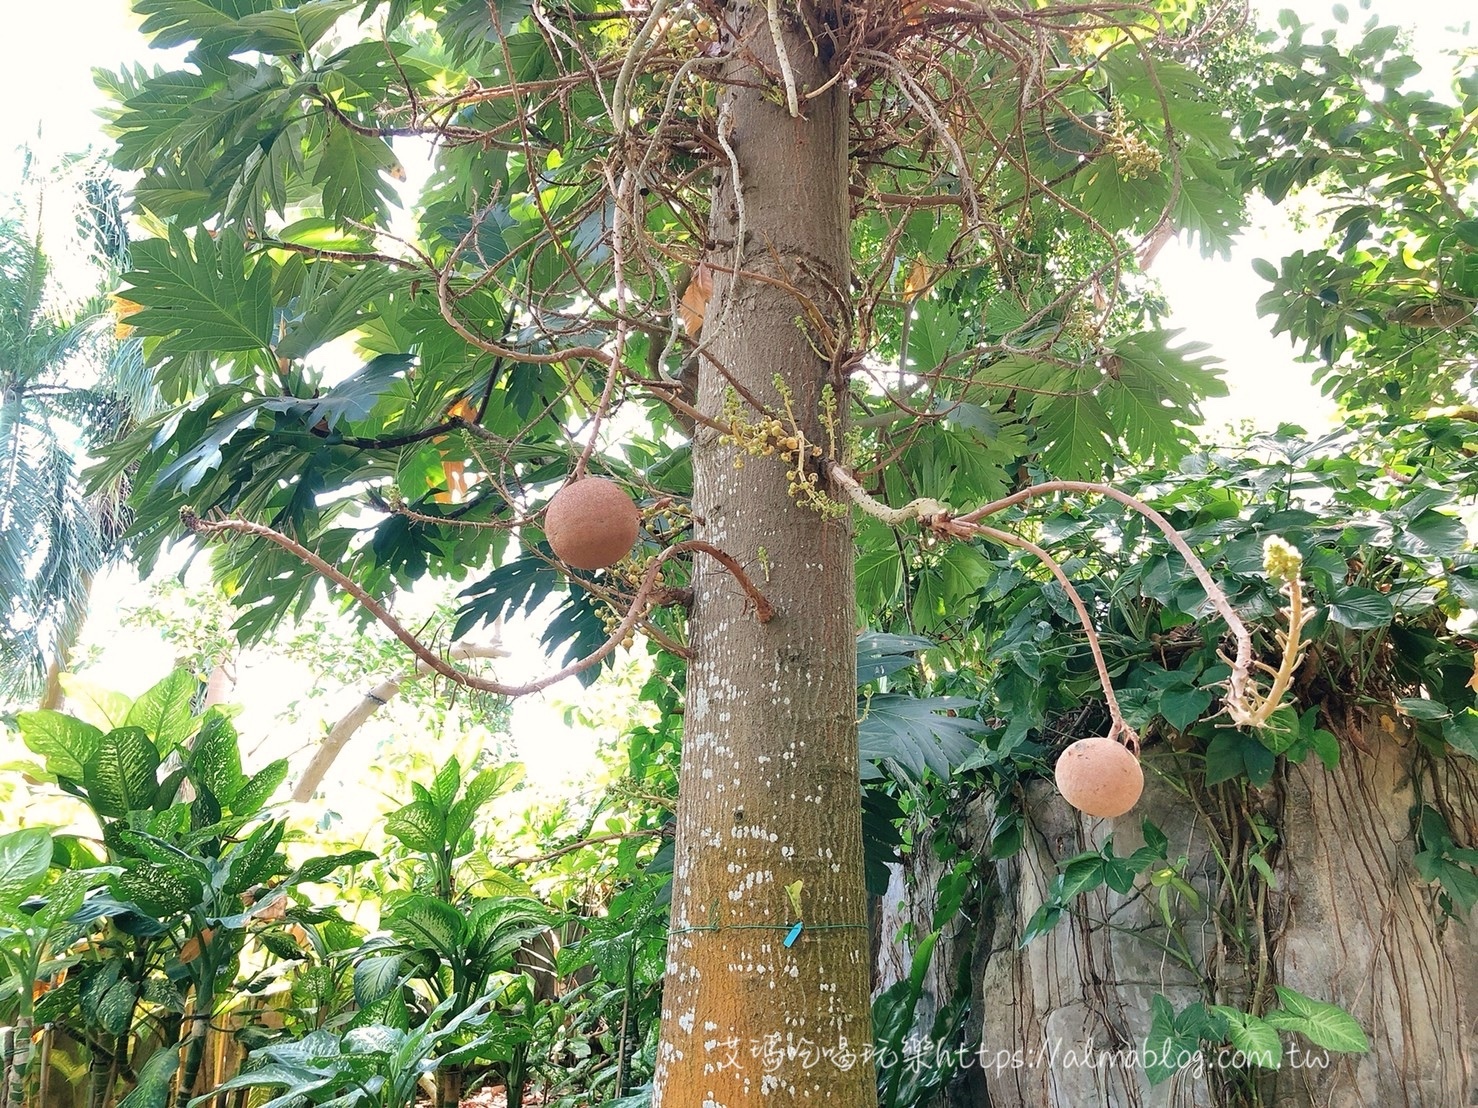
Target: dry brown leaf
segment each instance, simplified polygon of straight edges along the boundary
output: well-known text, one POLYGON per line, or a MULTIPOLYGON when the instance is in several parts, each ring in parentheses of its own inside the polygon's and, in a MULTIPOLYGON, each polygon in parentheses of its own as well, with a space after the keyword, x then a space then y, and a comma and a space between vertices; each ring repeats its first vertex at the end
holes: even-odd
POLYGON ((128 338, 134 331, 134 327, 126 321, 128 316, 142 310, 142 305, 117 295, 109 296, 110 305, 109 309, 115 320, 114 333, 116 341, 122 341, 128 338))
POLYGON ((445 486, 444 490, 433 493, 432 501, 442 504, 458 504, 463 501, 468 487, 464 462, 456 459, 443 459, 442 467, 445 486))
POLYGON ((204 929, 197 935, 190 938, 181 948, 178 957, 180 964, 188 964, 200 956, 205 945, 209 943, 214 933, 212 929, 204 929))
POLYGON ((933 271, 927 261, 922 255, 914 260, 905 281, 904 288, 904 297, 911 300, 918 297, 928 289, 932 281, 933 271))
POLYGON ((693 277, 682 294, 680 305, 680 315, 685 329, 689 335, 695 337, 701 332, 707 306, 713 290, 713 277, 711 269, 704 263, 700 263, 693 277))

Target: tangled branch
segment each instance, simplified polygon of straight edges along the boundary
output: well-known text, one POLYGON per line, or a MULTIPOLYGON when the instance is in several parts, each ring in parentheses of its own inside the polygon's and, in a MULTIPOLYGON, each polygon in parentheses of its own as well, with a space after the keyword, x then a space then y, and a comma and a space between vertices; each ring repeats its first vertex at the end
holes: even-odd
POLYGON ((395 618, 383 604, 337 568, 294 539, 270 527, 241 519, 206 520, 187 509, 181 511, 181 522, 188 532, 208 538, 234 534, 261 538, 288 552, 323 578, 342 589, 401 641, 429 670, 465 688, 515 698, 540 691, 603 661, 633 630, 658 592, 661 567, 678 556, 700 553, 712 558, 734 577, 754 606, 756 618, 763 624, 775 615, 772 605, 731 555, 702 540, 689 540, 667 547, 650 561, 625 616, 607 639, 588 655, 538 679, 519 685, 504 684, 462 670, 424 643, 395 618))
POLYGON ((1029 500, 1065 492, 1103 496, 1126 506, 1154 524, 1181 556, 1236 639, 1236 657, 1222 656, 1231 668, 1224 705, 1228 716, 1238 727, 1260 727, 1266 725, 1280 706, 1303 655, 1299 634, 1313 614, 1305 605, 1299 575, 1301 560, 1297 552, 1280 540, 1270 539, 1265 549, 1265 566, 1270 577, 1281 582, 1291 604, 1284 611, 1290 630, 1277 632, 1281 663, 1275 668, 1253 659, 1251 632, 1203 563, 1167 517, 1139 499, 1101 482, 1049 481, 1022 490, 960 515, 938 500, 919 498, 896 510, 868 494, 845 467, 833 461, 827 470, 832 484, 867 515, 893 527, 915 522, 922 530, 947 538, 983 537, 1028 551, 1044 563, 1068 594, 1085 630, 1117 735, 1127 734, 1137 749, 1137 737, 1120 716, 1096 632, 1084 602, 1059 565, 1046 551, 1022 537, 981 524, 981 520, 1029 500), (1270 689, 1264 694, 1250 678, 1254 666, 1272 677, 1270 689))

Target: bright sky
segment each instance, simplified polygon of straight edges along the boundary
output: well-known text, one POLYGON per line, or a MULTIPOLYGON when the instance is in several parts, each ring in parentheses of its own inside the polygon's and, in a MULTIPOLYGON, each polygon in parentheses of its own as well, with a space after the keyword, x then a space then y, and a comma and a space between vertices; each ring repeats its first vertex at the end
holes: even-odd
MULTIPOLYGON (((0 75, 0 192, 10 192, 20 174, 15 148, 26 141, 38 146, 43 160, 104 144, 95 114, 103 99, 92 84, 91 69, 141 61, 154 65, 123 0, 34 0, 10 5, 7 15, 13 41, 24 45, 10 53, 0 75)), ((1290 418, 1316 430, 1329 411, 1308 381, 1308 368, 1295 364, 1288 342, 1269 337, 1253 306, 1263 287, 1249 267, 1253 257, 1277 258, 1299 244, 1299 234, 1282 221, 1261 212, 1259 225, 1248 231, 1229 262, 1202 260, 1197 252, 1173 246, 1163 251, 1153 268, 1175 307, 1174 324, 1187 330, 1186 338, 1209 342, 1225 364, 1234 397, 1213 405, 1207 415, 1212 426, 1248 417, 1265 428, 1290 418)), ((585 761, 580 752, 547 739, 567 730, 562 719, 562 701, 581 697, 571 682, 551 696, 525 699, 516 710, 515 733, 535 737, 519 752, 532 762, 531 777, 543 776, 552 786, 585 761)), ((1448 30, 1474 11, 1473 0, 1378 0, 1374 8, 1399 21, 1413 21, 1413 45, 1429 72, 1440 73, 1445 64, 1439 52, 1459 41, 1475 46, 1474 37, 1457 38, 1448 30)), ((169 670, 169 649, 133 633, 93 680, 137 693, 169 670)), ((117 595, 98 599, 89 637, 107 639, 117 621, 117 600, 136 604, 141 598, 137 584, 119 579, 100 589, 117 595)), ((251 704, 281 704, 285 675, 268 665, 244 676, 235 698, 251 704)), ((518 658, 500 665, 500 676, 515 681, 541 673, 546 665, 530 637, 518 636, 518 658)), ((1280 7, 1291 7, 1306 19, 1326 20, 1329 0, 1256 1, 1253 5, 1272 17, 1280 7)), ((312 734, 312 724, 304 720, 298 738, 312 734)), ((346 690, 345 711, 358 694, 346 690)), ((1348 0, 1359 21, 1358 0, 1348 0)))

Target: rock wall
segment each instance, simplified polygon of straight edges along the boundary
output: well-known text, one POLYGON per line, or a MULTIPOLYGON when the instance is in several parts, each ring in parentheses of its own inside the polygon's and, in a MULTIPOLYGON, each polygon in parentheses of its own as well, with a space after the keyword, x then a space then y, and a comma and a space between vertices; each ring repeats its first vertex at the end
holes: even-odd
MULTIPOLYGON (((1414 808, 1439 802, 1459 843, 1478 843, 1478 764, 1460 755, 1436 758, 1389 720, 1366 731, 1362 750, 1345 743, 1339 766, 1330 772, 1315 760, 1285 769, 1267 789, 1252 792, 1244 806, 1232 788, 1188 795, 1179 782, 1193 762, 1164 748, 1146 751, 1147 791, 1134 812, 1116 821, 1088 820, 1066 806, 1046 781, 1028 791, 1028 831, 1022 851, 992 867, 979 896, 943 932, 930 980, 929 1000, 945 1003, 961 957, 973 957, 975 989, 969 1031, 982 1043, 978 1063, 953 1082, 949 1108, 1181 1108, 1262 1103, 1297 1108, 1458 1108, 1478 1101, 1478 919, 1443 920, 1436 891, 1415 869, 1414 808), (1269 997, 1274 983, 1338 1004, 1354 1016, 1370 1038, 1369 1055, 1326 1054, 1295 1035, 1284 1035, 1285 1065, 1279 1072, 1229 1076, 1191 1068, 1154 1087, 1131 1055, 1146 1040, 1152 997, 1163 994, 1178 1010, 1200 999, 1243 1007, 1254 990, 1269 997), (1179 940, 1166 929, 1156 898, 1101 889, 1085 895, 1052 931, 1021 948, 1019 938, 1065 859, 1101 844, 1110 833, 1121 857, 1143 844, 1141 821, 1148 817, 1168 836, 1170 861, 1186 857, 1182 874, 1200 894, 1198 903, 1172 897, 1179 940), (1265 853, 1277 882, 1226 879, 1223 860, 1244 854, 1252 819, 1278 836, 1265 853), (1302 1051, 1297 1069, 1288 1047, 1302 1051)), ((926 857, 898 872, 883 909, 880 989, 907 971, 907 960, 890 941, 906 923, 927 934, 942 866, 926 857)), ((958 834, 971 851, 986 851, 995 798, 974 799, 958 834)))

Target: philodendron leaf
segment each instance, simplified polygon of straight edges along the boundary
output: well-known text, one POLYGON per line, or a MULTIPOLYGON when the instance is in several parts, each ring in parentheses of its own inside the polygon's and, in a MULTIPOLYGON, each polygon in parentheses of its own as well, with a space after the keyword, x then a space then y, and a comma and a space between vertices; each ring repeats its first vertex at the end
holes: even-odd
POLYGON ((1390 600, 1383 594, 1367 588, 1352 587, 1341 590, 1327 606, 1330 620, 1353 630, 1370 630, 1388 625, 1394 618, 1395 612, 1390 600))
POLYGON ((1226 1020, 1228 1036, 1233 1047, 1242 1053, 1250 1063, 1265 1069, 1280 1069, 1283 1053, 1282 1045, 1275 1028, 1264 1020, 1250 1013, 1234 1008, 1218 1005, 1212 1009, 1226 1020))
POLYGON ((1337 1005, 1315 1000, 1285 986, 1275 986, 1282 1007, 1264 1014, 1265 1022, 1274 1029, 1299 1032, 1319 1047, 1338 1052, 1363 1053, 1369 1050, 1368 1040, 1363 1030, 1350 1014, 1337 1005))
POLYGON ((121 818, 131 811, 145 810, 151 807, 158 789, 156 775, 160 764, 158 752, 145 731, 137 727, 118 727, 102 737, 95 752, 83 769, 82 780, 88 794, 88 803, 102 817, 121 818))
POLYGON ((1157 994, 1152 1000, 1151 1023, 1145 1044, 1144 1062, 1146 1075, 1151 1085, 1161 1084, 1193 1060, 1200 1047, 1200 1036, 1178 1026, 1173 1007, 1166 998, 1157 994))

